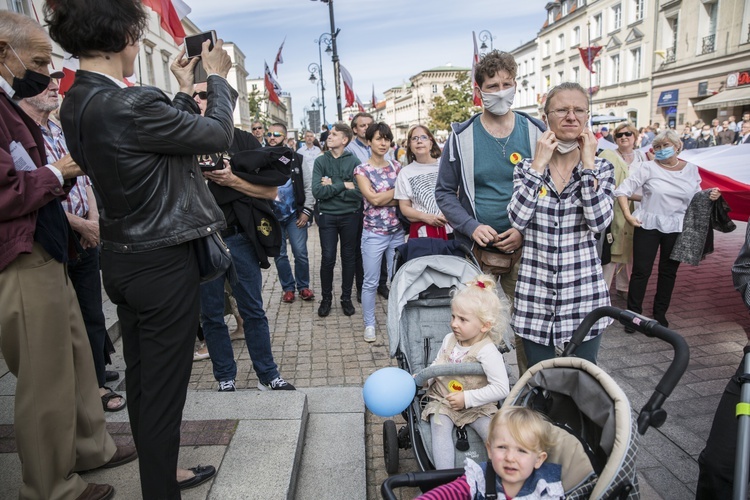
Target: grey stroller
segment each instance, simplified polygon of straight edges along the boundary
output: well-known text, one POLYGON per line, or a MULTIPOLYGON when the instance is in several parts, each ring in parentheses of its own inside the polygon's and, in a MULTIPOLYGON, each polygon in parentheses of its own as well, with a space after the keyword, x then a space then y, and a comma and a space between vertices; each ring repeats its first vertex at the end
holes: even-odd
MULTIPOLYGON (((421 387, 430 378, 441 375, 459 375, 482 374, 481 364, 475 363, 429 367, 437 355, 444 337, 450 331, 451 311, 451 291, 461 287, 481 272, 469 249, 454 242, 443 242, 443 250, 465 255, 461 257, 453 255, 433 255, 415 258, 404 262, 399 256, 406 252, 398 252, 395 266, 400 266, 393 277, 388 307, 388 332, 390 347, 390 356, 397 358, 399 367, 415 375, 417 386, 421 387)), ((399 448, 405 449, 412 448, 421 470, 433 470, 431 436, 429 423, 421 420, 425 390, 418 390, 416 397, 402 415, 408 424, 397 431, 394 420, 385 421, 383 427, 384 457, 387 473, 392 474, 398 471, 399 448)), ((487 459, 485 447, 479 436, 469 426, 455 429, 454 440, 456 451, 455 463, 463 463, 465 456, 479 461, 487 459)), ((502 352, 507 351, 505 340, 499 347, 502 352)), ((500 300, 507 300, 503 294, 500 300)))

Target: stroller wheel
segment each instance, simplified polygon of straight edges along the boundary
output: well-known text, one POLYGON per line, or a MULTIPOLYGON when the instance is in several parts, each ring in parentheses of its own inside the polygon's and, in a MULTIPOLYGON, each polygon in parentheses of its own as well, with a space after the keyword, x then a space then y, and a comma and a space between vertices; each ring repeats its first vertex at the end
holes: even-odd
POLYGON ((398 438, 396 426, 393 420, 386 420, 383 425, 383 436, 384 458, 387 474, 393 474, 398 471, 399 459, 399 455, 398 438))

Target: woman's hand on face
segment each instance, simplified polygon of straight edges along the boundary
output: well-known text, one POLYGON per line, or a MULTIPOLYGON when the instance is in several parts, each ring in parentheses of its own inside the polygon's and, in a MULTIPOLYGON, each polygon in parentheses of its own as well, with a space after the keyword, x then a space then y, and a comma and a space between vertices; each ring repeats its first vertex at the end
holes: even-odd
POLYGON ((709 199, 712 201, 714 201, 718 199, 721 195, 721 191, 717 188, 713 188, 710 193, 709 195, 709 199))
POLYGON ((207 40, 203 43, 201 55, 201 59, 205 70, 207 74, 217 74, 225 78, 232 65, 231 59, 225 49, 223 49, 223 39, 218 39, 213 49, 209 51, 210 40, 207 40))
POLYGON ((598 148, 598 142, 594 133, 590 129, 586 127, 578 138, 579 145, 581 152, 581 159, 584 164, 584 168, 595 168, 596 163, 595 162, 596 153, 598 148))
POLYGON ((172 64, 170 68, 178 82, 181 91, 188 94, 192 93, 194 82, 194 68, 200 59, 196 58, 190 59, 185 58, 185 47, 183 47, 172 64))
POLYGON ((539 173, 543 173, 546 167, 549 163, 553 154, 557 147, 557 140, 555 134, 550 130, 548 130, 543 133, 541 137, 537 142, 533 161, 531 167, 539 173))

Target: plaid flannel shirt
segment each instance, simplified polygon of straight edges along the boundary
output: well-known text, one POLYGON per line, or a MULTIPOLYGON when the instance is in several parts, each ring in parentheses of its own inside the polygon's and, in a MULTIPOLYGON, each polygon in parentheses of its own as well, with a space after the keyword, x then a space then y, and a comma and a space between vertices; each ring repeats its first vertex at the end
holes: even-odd
MULTIPOLYGON (((512 226, 524 234, 524 243, 515 295, 512 325, 516 334, 535 343, 549 345, 552 338, 557 347, 570 340, 573 333, 586 315, 597 307, 610 305, 609 293, 604 279, 596 246, 595 233, 603 233, 612 220, 613 214, 614 169, 611 163, 601 158, 595 158, 596 170, 585 170, 580 163, 574 170, 567 186, 558 195, 548 167, 542 175, 531 168, 532 159, 525 159, 514 171, 514 191, 507 209, 512 226), (594 180, 598 180, 598 186, 594 188, 594 180)), ((586 340, 596 337, 611 323, 611 318, 604 318, 596 323, 587 336, 586 340)))

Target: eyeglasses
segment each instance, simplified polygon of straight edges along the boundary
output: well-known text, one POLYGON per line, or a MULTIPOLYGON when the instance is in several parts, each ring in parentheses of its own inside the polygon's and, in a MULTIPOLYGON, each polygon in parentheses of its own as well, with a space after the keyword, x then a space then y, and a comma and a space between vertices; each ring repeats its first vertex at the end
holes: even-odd
POLYGON ((194 99, 197 95, 201 100, 207 100, 207 91, 201 91, 197 92, 194 92, 192 96, 194 99))
POLYGON ((271 137, 279 138, 284 136, 284 134, 280 132, 267 132, 266 135, 266 137, 270 138, 271 137))
POLYGON ((422 141, 425 142, 429 140, 429 137, 426 135, 422 135, 416 136, 416 135, 411 137, 411 141, 414 142, 422 141))
POLYGON ((623 137, 629 137, 633 136, 633 133, 628 131, 629 132, 624 132, 616 133, 615 136, 618 139, 623 137))
POLYGON ((258 130, 263 130, 263 127, 261 126, 257 127, 252 127, 252 129, 253 131, 258 130))
POLYGON ((588 114, 588 110, 581 108, 565 108, 561 109, 550 110, 550 113, 558 118, 565 118, 572 111, 576 117, 580 119, 585 118, 588 114))

